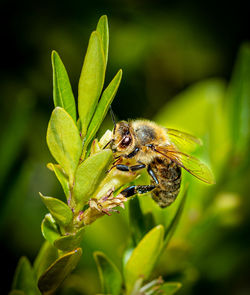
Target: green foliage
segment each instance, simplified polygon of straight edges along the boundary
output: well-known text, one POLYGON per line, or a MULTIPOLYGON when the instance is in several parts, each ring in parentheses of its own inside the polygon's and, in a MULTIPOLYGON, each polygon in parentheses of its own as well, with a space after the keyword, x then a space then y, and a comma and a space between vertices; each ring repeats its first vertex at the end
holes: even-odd
POLYGON ((108 23, 108 19, 106 15, 104 15, 99 19, 96 30, 100 35, 102 43, 102 46, 106 63, 106 67, 107 65, 108 58, 109 42, 109 32, 108 23))
POLYGON ((55 241, 54 239, 54 246, 58 249, 67 252, 67 251, 71 251, 79 247, 82 240, 85 228, 83 227, 71 234, 66 235, 56 239, 55 241))
POLYGON ((60 166, 60 165, 53 164, 48 162, 47 167, 54 172, 62 187, 64 192, 67 199, 68 201, 70 197, 70 190, 68 181, 68 177, 66 176, 64 171, 63 170, 60 166))
POLYGON ((101 252, 96 252, 95 251, 94 256, 97 266, 100 279, 102 288, 102 293, 107 294, 119 295, 121 291, 122 283, 122 278, 121 274, 115 265, 101 252))
POLYGON ((142 277, 143 279, 147 279, 150 274, 163 246, 164 229, 162 225, 158 225, 149 232, 144 237, 133 251, 131 255, 124 268, 124 273, 126 285, 127 293, 128 295, 132 290, 134 285, 138 278, 142 277))
POLYGON ((176 293, 181 287, 181 284, 176 282, 170 282, 163 284, 160 288, 159 290, 162 291, 162 294, 167 295, 172 295, 176 293))
POLYGON ((146 232, 144 215, 143 214, 141 210, 140 205, 138 198, 139 197, 136 197, 130 201, 129 204, 129 216, 132 223, 131 225, 131 229, 134 242, 134 244, 138 244, 146 232))
POLYGON ((115 96, 119 86, 122 76, 122 70, 119 70, 115 77, 113 79, 104 91, 101 97, 94 115, 87 132, 85 145, 87 146, 89 142, 93 139, 93 137, 97 132, 101 124, 107 113, 108 109, 108 108, 111 104, 115 96))
POLYGON ((38 281, 38 280, 45 271, 58 257, 58 252, 56 248, 54 247, 50 241, 45 241, 42 246, 34 262, 33 269, 34 269, 34 273, 36 277, 36 281, 38 281))
POLYGON ((113 159, 111 150, 104 150, 99 152, 88 158, 78 166, 75 177, 75 183, 73 191, 76 204, 76 211, 82 209, 85 204, 97 188, 98 185, 104 177, 107 170, 113 159))
MULTIPOLYGON (((77 121, 75 102, 68 76, 65 68, 58 54, 53 50, 52 55, 53 81, 53 96, 55 108, 52 113, 48 126, 47 135, 47 142, 49 149, 57 164, 48 163, 47 167, 53 171, 61 184, 67 200, 67 204, 56 198, 43 196, 40 192, 40 197, 50 213, 44 217, 41 227, 42 234, 47 241, 42 248, 34 264, 34 269, 37 279, 39 288, 42 293, 53 292, 76 266, 80 258, 82 251, 79 247, 84 233, 85 225, 90 224, 98 218, 111 211, 114 206, 122 205, 123 199, 119 198, 113 202, 113 191, 121 186, 127 181, 126 176, 114 187, 106 173, 113 160, 113 152, 108 149, 102 150, 103 146, 100 142, 108 142, 111 138, 104 138, 99 142, 95 140, 91 148, 91 154, 85 158, 85 153, 89 144, 93 139, 107 113, 109 106, 113 100, 118 89, 122 75, 121 69, 102 93, 108 55, 109 35, 107 17, 103 16, 99 20, 96 31, 91 34, 79 82, 78 112, 80 117, 77 121), (100 201, 96 198, 91 201, 96 191, 100 191, 100 183, 103 183, 100 201)), ((21 260, 13 285, 15 292, 22 291, 29 293, 31 288, 25 281, 33 270, 26 260, 21 260)))
POLYGON ((66 111, 73 119, 76 123, 76 112, 75 101, 68 76, 65 68, 57 52, 53 50, 51 58, 52 59, 53 77, 53 98, 55 107, 61 107, 66 110, 66 111))
POLYGON ((44 238, 52 244, 53 244, 56 239, 60 237, 59 229, 58 226, 50 213, 46 214, 42 222, 41 226, 41 230, 44 237, 44 238))
POLYGON ((133 241, 136 246, 139 242, 148 231, 155 226, 154 218, 151 212, 146 213, 148 214, 143 214, 142 209, 141 211, 140 203, 138 197, 136 197, 129 201, 129 217, 131 225, 131 232, 133 241))
POLYGON ((103 87, 106 67, 106 63, 102 46, 102 42, 100 34, 95 30, 91 35, 88 46, 87 52, 85 57, 79 82, 78 93, 79 91, 78 105, 78 109, 81 122, 82 129, 82 136, 85 137, 87 130, 89 124, 93 115, 100 95, 103 87))
POLYGON ((72 221, 73 215, 72 211, 71 210, 65 203, 58 199, 51 197, 47 197, 43 196, 40 192, 40 196, 42 200, 48 209, 55 220, 59 225, 66 226, 72 221))
MULTIPOLYGON (((224 81, 214 79, 200 82, 190 87, 172 100, 166 107, 159 111, 156 120, 163 125, 182 130, 199 135, 203 140, 205 148, 203 154, 199 148, 196 154, 205 158, 211 165, 216 176, 216 185, 210 188, 202 185, 197 181, 193 181, 191 176, 184 173, 183 182, 189 182, 189 194, 182 215, 181 224, 178 228, 174 238, 176 245, 169 243, 168 250, 163 253, 163 260, 168 261, 168 268, 159 262, 157 267, 161 269, 161 273, 176 274, 192 273, 193 266, 199 277, 186 277, 183 281, 183 294, 191 294, 192 287, 200 278, 209 281, 219 281, 228 277, 233 279, 240 259, 244 259, 246 252, 240 250, 242 246, 241 242, 236 240, 232 242, 230 238, 244 232, 244 222, 248 222, 243 208, 250 207, 247 198, 247 178, 249 178, 249 164, 246 146, 250 144, 248 131, 249 121, 249 100, 250 95, 248 86, 250 65, 249 60, 249 44, 243 44, 238 56, 232 78, 228 86, 224 81), (173 253, 177 255, 172 259, 173 253)), ((169 208, 168 215, 173 217, 176 210, 174 206, 169 208)), ((164 216, 168 221, 169 219, 165 214, 164 216)))
POLYGON ((164 243, 164 248, 166 248, 177 227, 178 223, 179 224, 181 216, 182 216, 182 211, 183 213, 185 203, 187 196, 188 191, 186 187, 178 208, 177 209, 174 216, 171 221, 165 232, 164 243))
POLYGON ((55 291, 57 288, 62 282, 72 271, 76 266, 77 265, 82 254, 82 252, 81 248, 78 248, 73 251, 67 253, 58 258, 49 268, 45 270, 45 271, 40 277, 38 281, 38 286, 40 290, 42 293, 51 292, 55 291))
POLYGON ((239 51, 238 57, 232 77, 229 87, 228 96, 229 114, 228 118, 230 122, 229 124, 231 132, 232 145, 232 149, 234 153, 238 156, 243 157, 247 152, 249 148, 250 138, 250 98, 249 100, 250 92, 249 78, 250 76, 250 44, 245 43, 247 44, 243 44, 239 51))
POLYGON ((51 153, 64 170, 68 176, 70 185, 72 185, 75 172, 78 165, 82 150, 82 144, 80 136, 77 128, 74 121, 70 115, 64 109, 60 107, 56 107, 52 113, 49 123, 48 127, 47 136, 47 143, 51 153))
POLYGON ((19 291, 23 291, 24 294, 31 295, 35 295, 39 294, 39 291, 37 287, 32 267, 30 263, 26 257, 22 257, 19 261, 15 274, 13 281, 12 288, 13 290, 17 290, 15 292, 19 291))
MULTIPOLYGON (((122 78, 122 71, 120 70, 103 92, 104 80, 108 56, 109 35, 107 17, 103 16, 99 20, 96 30, 91 34, 79 82, 78 111, 80 118, 76 117, 75 101, 66 70, 58 54, 53 50, 52 55, 53 81, 53 96, 55 108, 52 113, 48 126, 47 135, 47 144, 52 155, 57 162, 56 164, 49 163, 47 167, 54 172, 62 187, 68 204, 56 198, 44 196, 40 193, 40 197, 50 213, 45 215, 41 225, 42 234, 47 241, 42 247, 35 261, 33 269, 26 258, 22 258, 18 266, 13 284, 13 292, 29 294, 49 293, 54 292, 63 281, 72 271, 78 263, 82 253, 80 246, 85 230, 85 226, 91 224, 98 218, 115 211, 113 208, 119 206, 124 207, 125 197, 119 194, 119 190, 126 184, 135 180, 137 173, 124 173, 113 168, 107 173, 113 161, 113 152, 109 149, 102 149, 111 140, 112 132, 106 132, 99 142, 97 139, 93 140, 116 94, 122 78)), ((138 200, 134 199, 130 205, 130 221, 133 228, 133 235, 134 247, 131 251, 124 266, 124 283, 121 274, 117 267, 101 251, 94 254, 102 286, 102 292, 118 295, 122 292, 122 285, 126 286, 125 294, 129 294, 140 288, 142 283, 149 277, 162 250, 165 228, 161 225, 156 226, 152 213, 143 214, 138 200)), ((162 286, 162 281, 156 280, 141 288, 148 289, 157 284, 162 286)))

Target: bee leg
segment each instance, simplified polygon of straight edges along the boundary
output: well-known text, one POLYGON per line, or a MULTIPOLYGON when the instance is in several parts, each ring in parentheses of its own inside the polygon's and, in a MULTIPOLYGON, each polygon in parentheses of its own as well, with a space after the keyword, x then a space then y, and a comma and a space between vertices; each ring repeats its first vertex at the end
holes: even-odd
POLYGON ((130 166, 130 170, 132 171, 136 171, 144 168, 147 166, 144 164, 140 164, 138 165, 130 166))
POLYGON ((156 184, 159 184, 159 182, 155 174, 150 166, 151 165, 148 165, 147 170, 149 174, 153 179, 156 184))
POLYGON ((145 164, 141 164, 137 165, 129 166, 121 164, 117 164, 116 166, 115 164, 116 169, 123 171, 137 171, 146 167, 146 165, 145 164))
POLYGON ((129 166, 121 164, 116 164, 118 165, 114 165, 115 168, 121 171, 129 171, 129 166))
POLYGON ((139 151, 140 150, 137 146, 131 153, 124 157, 129 158, 131 158, 135 156, 139 151))
POLYGON ((136 194, 143 194, 149 192, 155 188, 155 186, 153 185, 141 185, 135 186, 137 185, 133 185, 128 187, 119 193, 123 195, 123 196, 127 198, 136 194))

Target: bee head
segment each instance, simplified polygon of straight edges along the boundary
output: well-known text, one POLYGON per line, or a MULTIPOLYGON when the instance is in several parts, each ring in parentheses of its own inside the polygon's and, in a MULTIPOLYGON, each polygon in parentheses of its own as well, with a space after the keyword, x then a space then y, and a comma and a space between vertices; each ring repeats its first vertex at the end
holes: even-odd
POLYGON ((117 123, 113 131, 113 138, 111 144, 111 148, 113 152, 118 153, 125 153, 125 154, 131 150, 134 142, 130 127, 128 122, 124 121, 120 121, 122 122, 117 123))

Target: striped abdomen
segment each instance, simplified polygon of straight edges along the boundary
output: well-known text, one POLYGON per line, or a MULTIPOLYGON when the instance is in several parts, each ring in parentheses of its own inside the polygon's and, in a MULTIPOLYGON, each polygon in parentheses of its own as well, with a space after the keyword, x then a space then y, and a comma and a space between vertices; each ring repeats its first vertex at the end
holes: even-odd
POLYGON ((159 206, 163 208, 169 206, 176 198, 180 190, 181 178, 181 169, 176 163, 172 161, 167 158, 156 158, 150 165, 150 166, 160 184, 156 184, 152 179, 151 183, 157 186, 152 192, 152 197, 156 203, 157 202, 159 206))

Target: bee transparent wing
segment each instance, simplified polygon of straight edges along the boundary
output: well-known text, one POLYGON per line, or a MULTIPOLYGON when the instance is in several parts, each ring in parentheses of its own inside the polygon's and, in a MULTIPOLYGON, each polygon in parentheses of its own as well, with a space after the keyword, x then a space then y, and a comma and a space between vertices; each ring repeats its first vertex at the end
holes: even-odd
POLYGON ((202 145, 202 141, 198 138, 192 135, 185 132, 180 131, 175 129, 167 128, 166 127, 167 134, 170 140, 178 149, 187 151, 194 150, 197 145, 202 145))
POLYGON ((180 166, 193 175, 204 182, 208 183, 209 184, 214 184, 215 180, 213 174, 209 168, 203 163, 198 159, 194 157, 181 152, 170 149, 166 147, 156 147, 155 151, 165 156, 175 162, 180 166))

